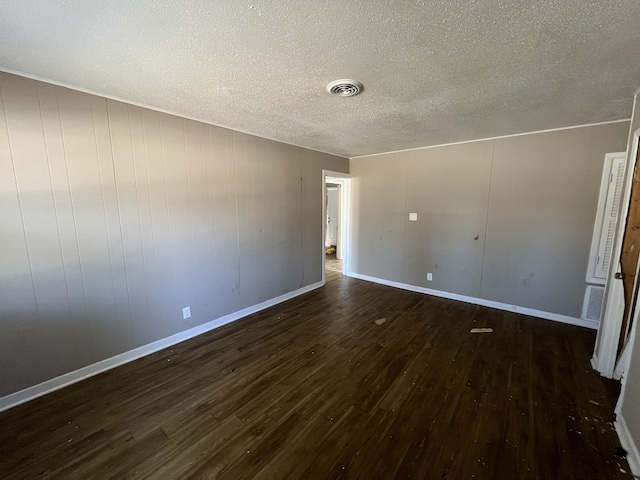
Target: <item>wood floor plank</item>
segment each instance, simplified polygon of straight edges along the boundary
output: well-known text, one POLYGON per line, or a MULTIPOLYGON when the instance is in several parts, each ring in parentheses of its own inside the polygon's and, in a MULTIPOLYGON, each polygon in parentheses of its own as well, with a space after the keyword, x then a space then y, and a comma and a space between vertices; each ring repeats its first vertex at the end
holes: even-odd
POLYGON ((320 414, 316 414, 307 420, 303 428, 295 435, 291 438, 288 448, 282 449, 270 458, 266 464, 261 470, 257 472, 253 478, 256 480, 277 479, 302 478, 302 474, 315 460, 316 451, 318 445, 331 429, 332 423, 320 414))
POLYGON ((599 377, 589 366, 595 333, 585 329, 355 280, 327 271, 327 286, 7 411, 0 413, 0 477, 10 479, 39 478, 217 478, 221 479, 342 478, 631 479, 626 461, 616 456, 618 441, 612 421, 619 384, 599 377), (490 327, 494 333, 470 334, 471 328, 490 327))
POLYGON ((352 466, 356 464, 356 460, 371 460, 370 451, 367 444, 377 444, 379 440, 381 432, 385 432, 396 419, 393 415, 381 409, 375 409, 373 413, 360 422, 359 427, 354 431, 347 444, 342 447, 342 451, 333 457, 332 465, 323 471, 318 471, 316 478, 334 479, 345 478, 357 478, 359 474, 358 470, 352 466))
POLYGON ((275 454, 285 448, 288 441, 292 437, 302 429, 306 422, 298 413, 292 412, 289 416, 285 418, 280 422, 255 444, 251 446, 247 445, 246 455, 243 454, 227 467, 217 474, 229 478, 251 478, 269 462, 275 454))
POLYGON ((221 447, 240 432, 247 430, 247 426, 234 415, 221 422, 214 421, 208 428, 194 428, 192 424, 186 423, 178 426, 167 434, 169 441, 151 455, 144 458, 138 458, 139 463, 127 472, 123 472, 123 478, 183 478, 190 472, 198 468, 203 464, 215 458, 221 447))

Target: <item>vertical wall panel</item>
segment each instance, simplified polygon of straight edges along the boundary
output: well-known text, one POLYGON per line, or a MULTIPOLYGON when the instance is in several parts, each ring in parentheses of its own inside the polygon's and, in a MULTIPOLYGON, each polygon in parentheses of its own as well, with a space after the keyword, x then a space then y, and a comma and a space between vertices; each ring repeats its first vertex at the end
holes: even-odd
POLYGON ((107 234, 107 247, 111 270, 116 320, 113 326, 113 335, 119 334, 120 348, 125 350, 133 347, 134 343, 132 334, 131 313, 131 300, 128 294, 128 283, 124 255, 124 245, 122 231, 122 215, 118 198, 118 188, 115 177, 115 167, 113 153, 114 149, 111 138, 111 128, 107 101, 96 97, 91 97, 91 103, 92 123, 95 134, 96 150, 104 210, 104 218, 107 234))
POLYGON ((10 115, 5 104, 5 98, 11 96, 12 92, 11 78, 0 77, 0 104, 2 111, 0 118, 0 216, 2 229, 0 255, 0 304, 2 308, 2 335, 0 335, 0 352, 8 361, 0 361, 0 387, 4 391, 21 384, 22 378, 28 376, 34 384, 42 379, 39 371, 44 359, 30 353, 41 351, 43 335, 41 330, 27 243, 21 208, 8 125, 5 118, 10 115), (10 361, 19 358, 20 362, 10 361))
POLYGON ((311 206, 319 200, 316 199, 323 198, 322 185, 316 182, 318 166, 315 161, 314 152, 308 151, 300 151, 305 161, 300 163, 301 171, 301 204, 303 212, 313 211, 313 215, 304 214, 302 218, 302 240, 303 258, 301 283, 307 282, 311 278, 315 278, 323 272, 318 270, 319 265, 316 259, 321 258, 320 254, 324 255, 322 237, 322 227, 324 220, 322 217, 322 211, 314 211, 311 206))
POLYGON ((281 185, 284 193, 282 214, 284 214, 284 227, 283 237, 285 248, 284 258, 285 258, 284 268, 281 272, 285 280, 283 290, 290 291, 302 287, 303 269, 303 232, 302 228, 303 222, 302 197, 302 181, 298 147, 284 145, 283 149, 284 169, 281 177, 286 180, 281 185))
MULTIPOLYGON (((273 203, 274 211, 272 216, 274 231, 274 240, 272 274, 279 281, 274 286, 273 296, 283 294, 289 286, 283 280, 289 276, 290 249, 294 248, 293 243, 297 241, 296 233, 292 224, 295 220, 295 208, 293 204, 297 196, 296 186, 299 181, 298 170, 291 168, 291 163, 285 154, 279 155, 275 149, 271 148, 270 153, 272 157, 274 172, 279 180, 274 186, 274 199, 273 203)), ((297 272, 292 272, 293 277, 298 279, 297 272)))
POLYGON ((107 101, 108 129, 113 162, 114 193, 118 216, 113 219, 114 227, 118 227, 121 235, 122 252, 112 252, 112 263, 117 292, 116 298, 128 298, 128 304, 120 303, 118 307, 121 315, 128 311, 130 316, 131 340, 136 345, 148 339, 139 319, 150 318, 147 295, 147 281, 145 272, 140 210, 138 202, 138 189, 144 186, 145 182, 137 179, 134 163, 134 154, 128 105, 119 102, 107 101))
POLYGON ((283 198, 285 198, 283 184, 287 181, 284 177, 284 161, 277 153, 272 143, 265 141, 261 148, 261 160, 264 166, 263 175, 265 198, 262 205, 263 225, 263 237, 264 246, 268 254, 264 264, 265 271, 263 275, 277 282, 267 281, 264 286, 264 297, 273 297, 281 294, 280 290, 284 288, 282 282, 282 266, 286 260, 286 246, 283 240, 286 222, 284 221, 285 211, 283 198))
POLYGON ((213 162, 212 169, 212 176, 214 184, 216 212, 215 219, 215 227, 217 243, 217 268, 215 272, 216 283, 215 288, 216 293, 214 309, 217 315, 224 315, 240 309, 240 290, 238 236, 238 225, 237 216, 234 159, 233 132, 225 130, 214 129, 213 138, 217 147, 214 153, 216 157, 213 162), (220 298, 226 298, 224 304, 216 300, 220 298))
MULTIPOLYGON (((265 224, 268 218, 264 213, 265 197, 265 186, 263 178, 264 159, 262 153, 264 145, 267 141, 249 135, 247 145, 248 158, 253 159, 248 165, 250 182, 250 190, 251 194, 249 215, 250 235, 248 259, 254 265, 260 265, 260 258, 269 255, 268 245, 265 240, 265 224)), ((270 277, 268 261, 263 267, 253 269, 252 294, 253 303, 259 303, 270 297, 266 292, 270 277)))
POLYGON ((59 237, 42 123, 37 85, 35 81, 21 82, 16 78, 9 78, 3 84, 3 96, 7 126, 14 164, 15 179, 19 194, 21 213, 30 265, 39 265, 43 275, 32 275, 32 281, 37 305, 31 325, 39 329, 34 338, 41 337, 39 349, 40 355, 39 375, 42 379, 62 373, 75 361, 75 350, 72 340, 72 332, 59 237), (59 356, 59 351, 70 347, 70 355, 59 356))
POLYGON ((193 121, 185 120, 184 126, 185 136, 185 154, 189 197, 190 201, 190 217, 193 251, 193 264, 195 288, 190 306, 193 324, 201 324, 212 318, 210 310, 208 306, 210 302, 208 298, 209 294, 207 263, 208 252, 206 199, 204 193, 203 144, 200 124, 193 121))
POLYGON ((216 304, 215 297, 217 272, 218 268, 218 256, 217 237, 215 225, 216 217, 216 206, 213 173, 213 163, 218 160, 215 150, 215 145, 212 144, 212 128, 206 125, 200 125, 202 144, 202 153, 203 189, 205 212, 206 244, 206 248, 202 253, 203 259, 201 267, 203 270, 203 281, 206 284, 207 294, 203 300, 205 309, 209 318, 216 318, 216 304))
POLYGON ((184 119, 163 115, 161 120, 162 142, 163 147, 165 179, 169 220, 171 248, 171 258, 173 266, 174 282, 178 311, 174 313, 181 330, 194 325, 196 318, 182 319, 182 308, 191 304, 194 297, 193 286, 194 278, 192 236, 189 190, 189 184, 187 174, 185 137, 184 132, 184 119))
POLYGON ((146 171, 149 184, 149 198, 151 214, 151 229, 147 235, 146 250, 154 256, 156 267, 159 301, 158 305, 161 315, 160 319, 154 317, 154 321, 160 321, 162 328, 149 333, 152 335, 160 333, 164 336, 176 333, 179 329, 176 319, 177 306, 174 280, 169 218, 164 165, 164 152, 162 143, 161 124, 162 115, 148 110, 143 110, 142 116, 145 150, 147 162, 146 171))
MULTIPOLYGON (((133 252, 136 257, 138 281, 128 281, 129 291, 135 291, 144 288, 144 296, 133 298, 131 304, 132 325, 133 335, 136 343, 148 343, 160 332, 165 332, 162 320, 161 298, 159 292, 157 266, 155 252, 155 243, 153 235, 153 227, 151 197, 149 181, 147 152, 143 119, 143 109, 137 107, 129 106, 128 111, 131 131, 130 135, 132 154, 132 176, 135 180, 135 190, 137 206, 138 224, 140 238, 139 251, 133 252)), ((127 260, 127 273, 131 272, 127 260)))
MULTIPOLYGON (((105 209, 101 171, 98 156, 110 156, 99 147, 93 115, 91 97, 65 89, 57 89, 63 139, 65 146, 70 186, 86 302, 87 306, 90 337, 89 344, 80 346, 91 359, 95 361, 108 357, 123 349, 120 321, 116 307, 113 274, 111 266, 111 249, 120 250, 117 225, 112 225, 110 236, 107 226, 107 211, 117 218, 117 207, 112 197, 108 197, 109 203, 105 209)), ((109 178, 110 174, 108 169, 104 172, 106 185, 112 185, 109 178)))
POLYGON ((271 222, 272 217, 269 210, 269 192, 278 187, 278 180, 273 177, 271 185, 266 177, 270 170, 269 161, 267 153, 269 141, 255 137, 249 137, 249 155, 254 161, 249 164, 251 175, 251 188, 252 194, 250 215, 251 235, 250 245, 253 245, 248 257, 250 264, 261 266, 252 270, 252 297, 256 304, 274 296, 270 293, 272 276, 277 268, 273 261, 272 253, 277 251, 272 239, 273 229, 271 222))
MULTIPOLYGON (((254 278, 252 265, 250 257, 251 249, 250 239, 251 235, 250 214, 251 208, 250 173, 247 160, 248 140, 245 134, 233 132, 234 183, 236 202, 236 213, 238 240, 239 282, 239 297, 248 302, 253 295, 253 286, 254 278)), ((238 304, 239 309, 248 306, 243 302, 238 304)))
POLYGON ((347 171, 348 160, 315 152, 307 158, 303 149, 57 87, 0 72, 0 234, 0 317, 3 329, 0 339, 0 396, 212 320, 320 280, 320 256, 308 268, 307 245, 322 239, 306 240, 308 218, 320 224, 321 200, 307 201, 302 188, 319 189, 322 168, 347 171), (312 162, 305 184, 300 182, 304 162, 312 162), (192 317, 183 321, 182 307, 191 305, 192 317))
POLYGON ((91 356, 78 346, 89 344, 89 328, 86 301, 84 291, 73 208, 69 182, 65 150, 62 136, 56 87, 42 83, 38 83, 38 88, 42 118, 43 129, 47 151, 47 159, 58 159, 58 161, 48 161, 49 171, 55 206, 55 214, 60 242, 67 299, 69 319, 72 325, 73 335, 69 339, 73 344, 69 348, 76 349, 79 363, 87 363, 91 361, 91 356))

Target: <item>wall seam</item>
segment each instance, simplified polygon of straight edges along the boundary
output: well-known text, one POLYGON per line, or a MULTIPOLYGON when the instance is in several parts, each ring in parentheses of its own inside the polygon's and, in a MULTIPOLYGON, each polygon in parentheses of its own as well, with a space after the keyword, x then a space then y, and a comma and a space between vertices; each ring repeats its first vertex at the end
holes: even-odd
POLYGON ((233 179, 235 203, 236 236, 237 256, 236 255, 238 272, 237 295, 240 296, 240 292, 242 279, 241 272, 240 249, 240 231, 239 218, 238 195, 239 195, 237 182, 236 161, 236 134, 232 132, 232 155, 233 175, 233 179))
POLYGON ((405 256, 406 248, 407 225, 408 201, 408 182, 407 178, 408 172, 408 165, 407 167, 408 160, 406 159, 402 159, 404 171, 403 174, 403 182, 404 202, 402 230, 402 244, 401 246, 402 262, 401 276, 400 280, 403 281, 406 279, 406 254, 405 256))
POLYGON ((304 272, 305 257, 304 242, 304 207, 303 209, 304 202, 303 173, 302 167, 299 163, 300 187, 300 227, 301 249, 301 277, 299 287, 303 286, 305 277, 304 272))

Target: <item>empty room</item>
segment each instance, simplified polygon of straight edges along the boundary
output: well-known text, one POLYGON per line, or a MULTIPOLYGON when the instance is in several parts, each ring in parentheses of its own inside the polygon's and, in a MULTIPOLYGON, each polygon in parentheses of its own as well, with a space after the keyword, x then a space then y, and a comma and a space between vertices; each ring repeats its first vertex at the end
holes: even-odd
POLYGON ((123 1, 3 0, 0 4, 0 477, 9 479, 202 478, 237 479, 640 479, 640 340, 638 346, 640 223, 640 180, 637 176, 640 132, 640 4, 636 1, 333 1, 123 1))

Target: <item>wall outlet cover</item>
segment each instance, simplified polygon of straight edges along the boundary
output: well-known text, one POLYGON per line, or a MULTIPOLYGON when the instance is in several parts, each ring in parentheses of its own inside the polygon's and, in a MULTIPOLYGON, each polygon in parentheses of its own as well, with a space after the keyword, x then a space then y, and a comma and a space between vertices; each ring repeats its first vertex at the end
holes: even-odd
POLYGON ((417 213, 409 213, 409 220, 412 221, 417 221, 417 213))
POLYGON ((433 276, 432 273, 427 273, 427 281, 431 281, 433 280, 433 276))
POLYGON ((191 313, 190 306, 189 306, 182 308, 183 315, 183 319, 186 319, 191 317, 191 313))

